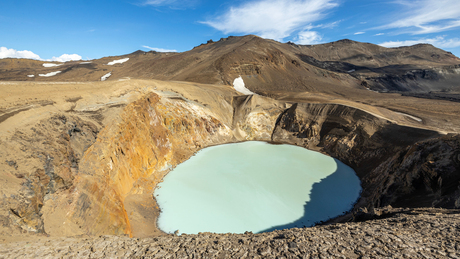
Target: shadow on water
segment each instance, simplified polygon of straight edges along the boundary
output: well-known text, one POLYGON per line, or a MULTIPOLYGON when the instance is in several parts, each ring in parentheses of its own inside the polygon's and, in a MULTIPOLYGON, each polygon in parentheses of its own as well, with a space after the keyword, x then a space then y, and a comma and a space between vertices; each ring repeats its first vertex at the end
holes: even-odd
POLYGON ((283 229, 309 227, 320 221, 324 221, 342 214, 344 212, 350 210, 359 197, 361 189, 359 179, 353 170, 339 161, 335 159, 337 166, 336 171, 312 186, 312 190, 310 194, 310 200, 304 206, 304 213, 302 217, 293 222, 282 225, 275 226, 262 231, 260 232, 268 232, 283 229))

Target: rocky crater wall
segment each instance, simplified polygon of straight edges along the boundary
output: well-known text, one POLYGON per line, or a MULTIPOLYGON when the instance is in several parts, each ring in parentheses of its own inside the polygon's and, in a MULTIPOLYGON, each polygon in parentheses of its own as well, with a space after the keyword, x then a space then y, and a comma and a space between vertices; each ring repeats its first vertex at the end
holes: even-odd
POLYGON ((192 101, 177 93, 150 93, 123 107, 119 117, 101 128, 87 124, 60 131, 63 139, 69 139, 70 144, 55 145, 62 147, 71 145, 67 156, 56 150, 54 157, 61 157, 60 161, 53 159, 53 180, 64 179, 64 187, 47 183, 31 185, 30 190, 34 190, 35 186, 48 186, 46 191, 32 193, 16 206, 25 212, 12 211, 9 218, 21 218, 15 224, 28 229, 56 236, 87 234, 93 235, 110 234, 144 237, 158 231, 155 226, 158 208, 152 196, 153 189, 170 170, 202 148, 219 144, 249 140, 260 140, 298 145, 325 153, 339 159, 355 169, 362 182, 363 192, 353 211, 338 220, 349 220, 366 210, 385 205, 412 206, 413 200, 429 198, 432 206, 459 207, 458 175, 460 164, 458 159, 460 140, 458 136, 440 136, 437 132, 400 126, 356 108, 335 104, 282 103, 262 96, 235 96, 231 99, 213 99, 220 108, 215 110, 216 104, 207 104, 200 100, 192 101), (74 136, 87 136, 91 130, 94 137, 78 141, 74 136), (27 206, 37 200, 40 206, 27 206), (70 155, 79 150, 79 155, 70 155))
POLYGON ((350 220, 362 211, 390 205, 401 207, 432 207, 459 208, 459 197, 460 164, 458 156, 460 149, 460 136, 451 134, 442 136, 433 131, 397 125, 358 109, 341 105, 329 104, 295 104, 279 117, 271 140, 294 144, 326 153, 342 161, 352 167, 360 178, 363 190, 361 195, 352 212, 339 220, 350 220))

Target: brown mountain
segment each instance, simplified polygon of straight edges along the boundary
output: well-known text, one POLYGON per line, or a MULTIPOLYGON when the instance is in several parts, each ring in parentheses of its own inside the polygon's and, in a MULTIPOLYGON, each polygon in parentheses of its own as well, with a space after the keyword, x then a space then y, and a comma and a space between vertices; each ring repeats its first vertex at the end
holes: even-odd
POLYGON ((110 74, 107 80, 117 80, 125 78, 170 80, 214 84, 232 85, 234 79, 241 75, 247 87, 252 91, 264 94, 271 92, 336 92, 345 87, 368 89, 383 92, 405 92, 412 95, 422 95, 431 92, 431 96, 449 93, 455 97, 460 87, 457 83, 460 79, 460 59, 452 54, 427 44, 396 48, 385 48, 374 44, 343 40, 326 44, 303 46, 290 43, 281 43, 251 35, 242 37, 231 37, 214 42, 210 41, 184 53, 165 53, 137 51, 127 55, 103 58, 86 62, 78 61, 59 63, 57 67, 42 67, 47 62, 19 59, 4 59, 0 61, 0 80, 17 81, 99 81, 105 75, 110 74), (110 61, 130 58, 127 62, 109 65, 110 61), (41 76, 55 71, 61 71, 59 74, 47 77, 41 76))

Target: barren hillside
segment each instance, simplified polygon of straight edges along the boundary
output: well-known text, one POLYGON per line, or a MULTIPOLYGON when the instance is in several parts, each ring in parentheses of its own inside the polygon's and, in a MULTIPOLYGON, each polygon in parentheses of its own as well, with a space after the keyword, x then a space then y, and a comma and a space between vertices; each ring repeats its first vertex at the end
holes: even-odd
POLYGON ((171 80, 213 84, 232 85, 234 79, 241 75, 247 87, 254 92, 265 93, 274 92, 346 92, 343 88, 369 89, 384 92, 404 92, 405 94, 431 98, 449 98, 457 99, 460 87, 458 83, 460 76, 460 59, 449 53, 427 44, 396 48, 386 48, 371 44, 345 40, 320 45, 302 46, 289 43, 281 43, 251 35, 242 37, 229 37, 216 42, 210 41, 184 53, 162 53, 137 51, 131 54, 88 61, 75 61, 63 63, 53 63, 55 66, 40 61, 13 59, 0 60, 0 80, 15 81, 100 81, 104 76, 108 80, 117 80, 125 78, 171 80), (126 61, 112 64, 111 61, 126 61), (50 74, 61 71, 57 74, 50 74))

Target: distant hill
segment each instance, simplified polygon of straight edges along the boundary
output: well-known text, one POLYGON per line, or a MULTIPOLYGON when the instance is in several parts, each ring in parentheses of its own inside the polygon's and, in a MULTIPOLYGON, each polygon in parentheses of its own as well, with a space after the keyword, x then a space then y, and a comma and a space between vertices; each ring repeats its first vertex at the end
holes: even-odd
POLYGON ((170 80, 214 84, 232 85, 234 79, 241 75, 248 89, 263 94, 269 94, 275 92, 334 92, 339 88, 347 87, 368 89, 383 92, 397 92, 424 97, 426 94, 443 96, 447 94, 454 96, 460 92, 460 59, 452 54, 427 44, 420 44, 408 47, 387 48, 372 44, 345 40, 316 45, 298 45, 291 43, 282 43, 251 35, 240 37, 230 37, 200 45, 189 51, 180 53, 166 53, 137 51, 127 55, 109 57, 88 61, 74 61, 63 63, 52 63, 60 66, 43 67, 46 62, 22 59, 0 59, 0 80, 7 81, 84 81, 115 80, 130 78, 170 80))

